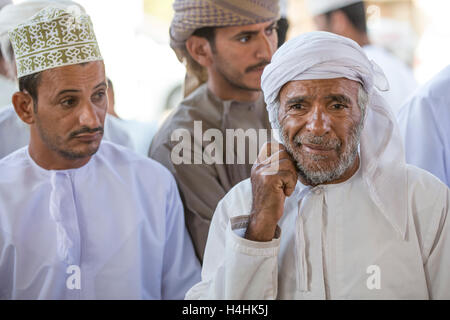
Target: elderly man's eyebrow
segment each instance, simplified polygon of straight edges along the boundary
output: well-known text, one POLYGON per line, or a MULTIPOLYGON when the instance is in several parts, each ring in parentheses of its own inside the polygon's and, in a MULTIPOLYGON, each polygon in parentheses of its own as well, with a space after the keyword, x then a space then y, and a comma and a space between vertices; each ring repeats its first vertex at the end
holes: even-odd
POLYGON ((351 104, 351 99, 345 95, 339 94, 332 94, 325 97, 326 100, 335 101, 336 101, 343 104, 351 104))
POLYGON ((286 105, 291 104, 298 104, 303 103, 309 99, 311 99, 311 97, 307 96, 299 96, 288 99, 285 103, 286 105))

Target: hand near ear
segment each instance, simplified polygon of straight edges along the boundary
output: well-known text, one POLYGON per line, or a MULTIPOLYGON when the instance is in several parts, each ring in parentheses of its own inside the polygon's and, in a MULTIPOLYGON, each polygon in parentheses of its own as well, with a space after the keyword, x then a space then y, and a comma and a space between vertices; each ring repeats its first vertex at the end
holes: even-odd
POLYGON ((255 163, 252 168, 251 177, 253 200, 249 224, 247 228, 245 237, 250 240, 257 241, 271 241, 275 234, 276 226, 283 214, 285 199, 294 192, 298 176, 294 162, 282 144, 276 144, 266 143, 262 148, 255 163))

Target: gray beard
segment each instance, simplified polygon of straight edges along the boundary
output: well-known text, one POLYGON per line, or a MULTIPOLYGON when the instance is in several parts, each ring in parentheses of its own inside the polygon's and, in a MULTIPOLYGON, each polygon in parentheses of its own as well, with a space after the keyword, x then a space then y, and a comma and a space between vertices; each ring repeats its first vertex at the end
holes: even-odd
POLYGON ((295 147, 288 143, 289 139, 283 127, 281 129, 281 134, 282 142, 291 156, 295 161, 300 176, 305 179, 308 184, 313 185, 319 185, 339 179, 353 164, 358 154, 358 149, 361 133, 363 126, 363 121, 353 130, 348 146, 340 153, 341 142, 337 139, 327 141, 322 137, 310 135, 306 134, 302 136, 296 136, 293 143, 295 147), (340 155, 338 160, 330 165, 326 165, 321 161, 326 160, 326 156, 303 154, 297 150, 305 141, 316 144, 335 148, 340 155))

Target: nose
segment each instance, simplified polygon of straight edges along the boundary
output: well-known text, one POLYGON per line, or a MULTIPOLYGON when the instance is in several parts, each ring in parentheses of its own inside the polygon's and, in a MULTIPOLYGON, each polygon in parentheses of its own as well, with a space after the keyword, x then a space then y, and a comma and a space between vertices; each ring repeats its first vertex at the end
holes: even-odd
POLYGON ((259 60, 266 60, 270 61, 272 56, 275 49, 274 44, 272 44, 271 40, 264 32, 259 38, 256 53, 256 58, 259 60))
POLYGON ((307 131, 317 136, 323 136, 329 133, 330 129, 330 121, 326 114, 322 109, 320 106, 316 106, 312 108, 311 112, 308 116, 306 127, 307 131))
POLYGON ((95 105, 89 102, 85 102, 81 109, 80 107, 79 122, 82 127, 83 126, 90 128, 96 128, 101 126, 99 115, 97 114, 97 110, 95 105))

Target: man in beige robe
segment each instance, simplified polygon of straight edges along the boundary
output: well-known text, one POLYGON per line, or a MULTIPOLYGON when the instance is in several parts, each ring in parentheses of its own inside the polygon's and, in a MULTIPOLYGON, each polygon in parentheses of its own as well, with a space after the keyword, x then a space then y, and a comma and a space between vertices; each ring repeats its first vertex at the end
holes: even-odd
POLYGON ((263 69, 270 61, 273 54, 277 47, 277 37, 278 1, 259 1, 258 5, 252 0, 196 1, 175 0, 174 7, 175 12, 170 31, 172 47, 180 59, 184 61, 189 72, 195 75, 197 84, 207 81, 190 93, 164 123, 154 138, 148 155, 164 165, 175 175, 184 204, 187 225, 195 246, 197 255, 202 259, 210 223, 214 211, 218 202, 234 185, 250 176, 251 166, 256 157, 255 152, 248 149, 255 149, 268 139, 270 126, 261 90, 260 80, 263 69), (213 141, 215 147, 212 153, 208 153, 208 147, 213 141), (239 151, 240 145, 245 140, 246 144, 243 151, 239 151), (182 155, 183 162, 177 160, 182 155), (180 155, 178 149, 184 149, 180 155))

